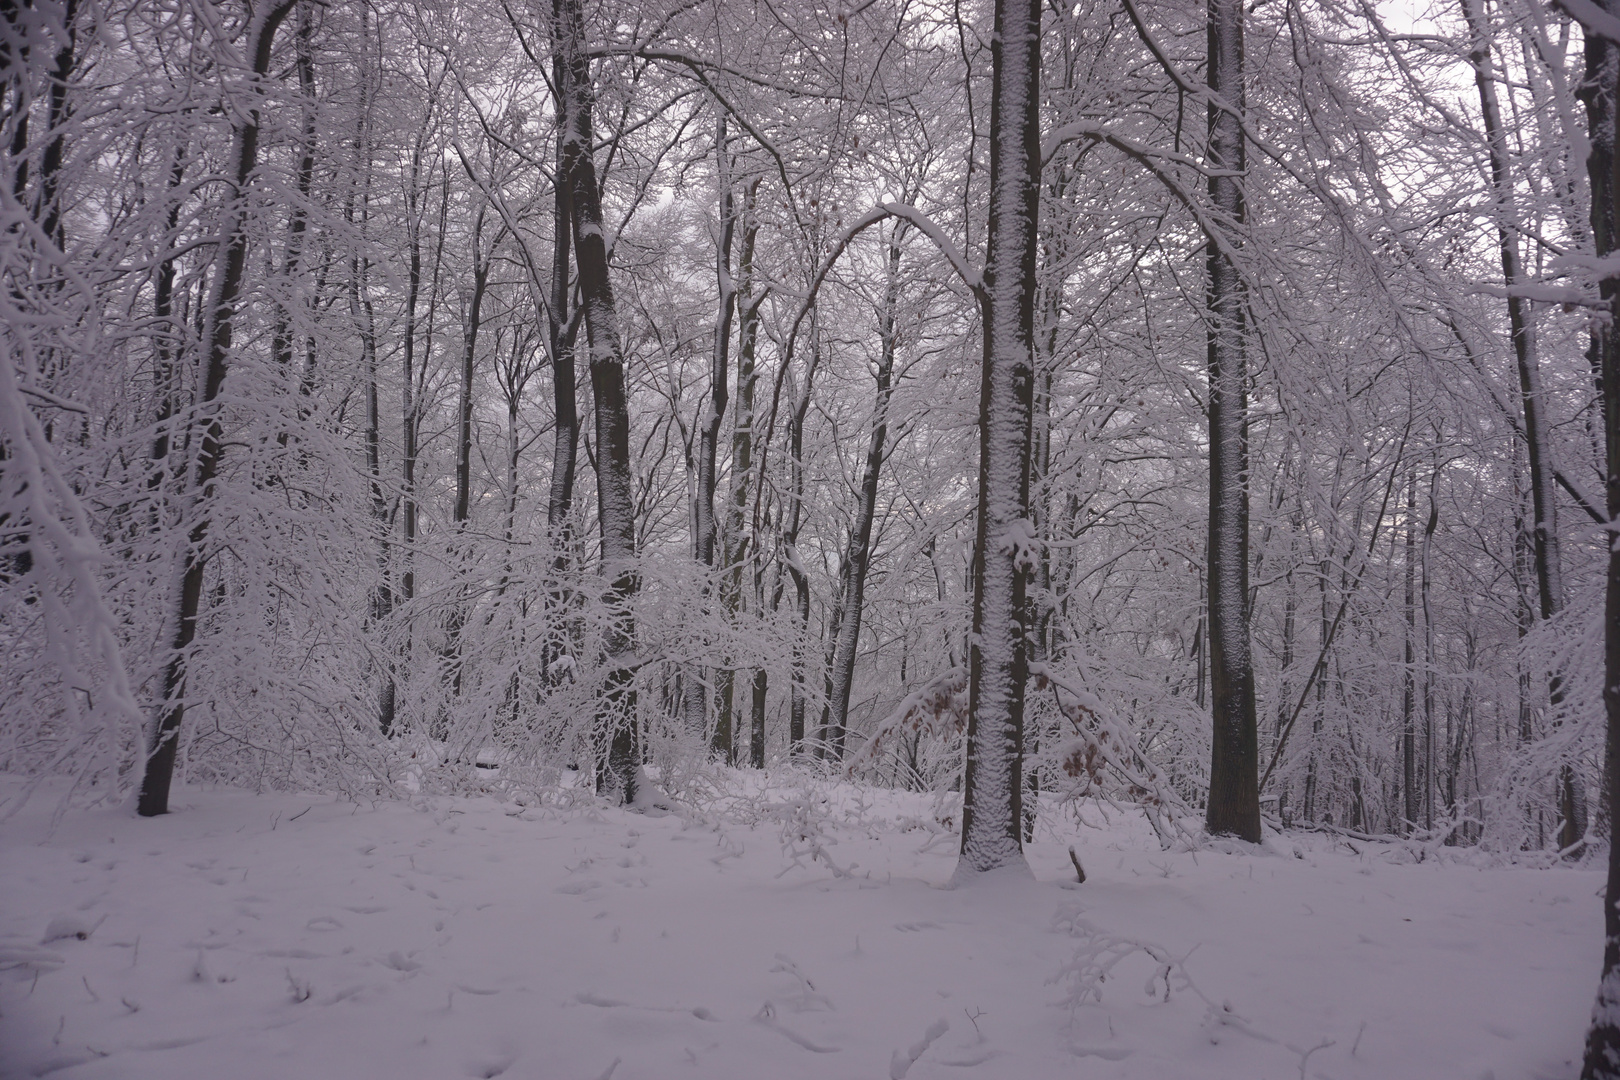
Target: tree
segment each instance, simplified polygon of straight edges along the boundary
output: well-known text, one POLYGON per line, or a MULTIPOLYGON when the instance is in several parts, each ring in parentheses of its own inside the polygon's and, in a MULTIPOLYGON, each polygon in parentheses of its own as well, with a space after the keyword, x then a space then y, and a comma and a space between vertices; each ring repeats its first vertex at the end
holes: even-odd
POLYGON ((982 292, 983 352, 979 429, 978 520, 974 551, 973 633, 969 651, 969 716, 963 790, 962 839, 957 881, 982 871, 1023 866, 1021 813, 1023 720, 1029 659, 1027 581, 1039 558, 1029 518, 1030 446, 1033 407, 1034 309, 1041 145, 1039 125, 1041 7, 1032 0, 996 0, 992 56, 989 207, 982 292))
POLYGON ((1209 0, 1207 30, 1208 195, 1215 224, 1207 243, 1209 484, 1208 594, 1211 696, 1214 730, 1206 826, 1212 834, 1230 834, 1256 844, 1260 841, 1257 720, 1250 636, 1249 537, 1249 478, 1246 353, 1243 284, 1230 250, 1246 218, 1242 179, 1246 166, 1244 112, 1243 7, 1234 0, 1209 0))
POLYGON ((634 717, 634 671, 635 625, 632 604, 639 586, 629 435, 629 418, 623 347, 609 264, 597 174, 593 157, 595 96, 580 0, 554 0, 553 48, 561 60, 557 73, 563 137, 573 145, 573 168, 568 178, 572 236, 582 313, 589 345, 589 369, 595 401, 597 504, 608 619, 603 645, 608 663, 597 716, 598 737, 607 747, 606 774, 599 783, 612 788, 623 803, 635 802, 638 755, 634 717))
POLYGON ((267 8, 246 12, 247 28, 240 60, 220 42, 223 61, 245 65, 250 99, 233 124, 232 188, 222 208, 218 231, 217 257, 203 320, 204 329, 195 362, 200 369, 200 386, 186 439, 198 446, 186 487, 198 519, 189 531, 178 589, 171 654, 164 677, 162 702, 157 715, 138 804, 141 816, 166 814, 180 731, 186 709, 188 652, 196 635, 210 527, 209 507, 224 448, 224 433, 217 406, 232 360, 233 324, 247 257, 248 240, 246 221, 249 188, 258 160, 261 80, 268 74, 276 30, 294 6, 295 0, 279 0, 267 8))

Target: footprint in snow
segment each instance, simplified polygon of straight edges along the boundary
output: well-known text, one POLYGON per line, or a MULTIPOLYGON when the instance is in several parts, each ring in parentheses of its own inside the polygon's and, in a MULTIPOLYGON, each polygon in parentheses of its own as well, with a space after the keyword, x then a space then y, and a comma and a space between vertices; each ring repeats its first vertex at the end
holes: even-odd
POLYGON ((396 950, 391 952, 382 962, 386 967, 405 973, 413 972, 422 968, 422 964, 406 957, 402 952, 396 950))

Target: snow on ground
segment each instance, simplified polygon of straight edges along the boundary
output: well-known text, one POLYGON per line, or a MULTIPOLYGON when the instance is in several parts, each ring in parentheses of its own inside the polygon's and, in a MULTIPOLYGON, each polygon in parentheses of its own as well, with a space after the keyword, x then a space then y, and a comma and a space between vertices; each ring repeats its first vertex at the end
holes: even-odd
POLYGON ((185 789, 176 814, 148 821, 117 811, 70 812, 52 831, 49 791, 0 826, 0 1078, 48 1075, 66 1080, 338 1080, 491 1077, 573 1080, 884 1080, 1097 1078, 1572 1079, 1599 964, 1601 875, 1592 870, 1399 864, 1404 853, 1312 835, 1274 839, 1265 851, 1161 853, 1134 821, 1099 830, 1056 826, 1029 848, 1034 880, 997 875, 949 890, 958 839, 937 824, 932 798, 822 786, 777 789, 736 800, 725 819, 461 797, 359 805, 322 797, 185 789), (1078 886, 1066 849, 1075 843, 1089 878, 1078 886), (848 877, 806 854, 820 834, 826 854, 848 877), (798 858, 783 851, 784 821, 798 858))

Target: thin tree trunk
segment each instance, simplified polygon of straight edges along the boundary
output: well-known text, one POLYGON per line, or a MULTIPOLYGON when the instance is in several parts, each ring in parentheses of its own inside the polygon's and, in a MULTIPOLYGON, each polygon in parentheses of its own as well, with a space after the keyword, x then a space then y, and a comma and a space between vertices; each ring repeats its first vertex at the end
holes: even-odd
MULTIPOLYGON (((1534 516, 1532 530, 1540 619, 1553 620, 1564 605, 1554 476, 1534 333, 1528 301, 1510 291, 1523 279, 1512 221, 1513 193, 1508 140, 1499 107, 1492 61, 1490 27, 1479 0, 1460 0, 1470 34, 1469 59, 1474 72, 1488 144, 1501 264, 1508 293, 1507 305, 1521 393, 1534 516)), ((1559 772, 1559 847, 1569 849, 1579 842, 1585 831, 1585 798, 1575 771, 1566 764, 1559 772)), ((1555 671, 1548 674, 1549 710, 1555 724, 1561 724, 1565 690, 1561 675, 1555 671)))
POLYGON ((554 47, 560 55, 566 138, 574 142, 574 167, 570 176, 573 239, 582 308, 588 339, 597 442, 598 513, 602 548, 602 572, 608 583, 604 599, 610 611, 604 641, 606 673, 597 715, 597 731, 608 752, 603 786, 612 788, 623 802, 634 803, 639 754, 635 732, 635 624, 632 606, 638 591, 633 485, 630 459, 628 397, 617 311, 610 275, 598 181, 593 157, 595 96, 587 53, 581 0, 554 0, 554 47))
MULTIPOLYGON (((576 475, 579 434, 575 358, 579 314, 571 311, 571 282, 573 202, 571 192, 579 150, 566 125, 566 105, 559 99, 557 106, 559 118, 556 158, 551 280, 548 310, 548 344, 553 376, 554 432, 551 478, 547 508, 547 532, 552 551, 552 581, 546 595, 547 626, 541 649, 541 679, 548 683, 554 680, 553 664, 568 644, 562 616, 568 600, 564 579, 569 569, 573 491, 576 475)), ((565 60, 555 49, 552 61, 553 84, 560 92, 564 84, 565 60)))
MULTIPOLYGON (((1615 1080, 1620 1077, 1620 844, 1613 835, 1620 801, 1620 544, 1611 532, 1606 572, 1604 619, 1605 673, 1602 696, 1606 714, 1605 795, 1611 829, 1604 906, 1604 940, 1602 973, 1584 1054, 1582 1080, 1615 1080)), ((1616 129, 1616 70, 1620 63, 1620 47, 1587 30, 1587 72, 1592 90, 1587 106, 1591 140, 1595 151, 1588 168, 1593 170, 1592 219, 1598 258, 1612 257, 1620 215, 1620 178, 1615 175, 1620 156, 1614 153, 1616 129), (1597 148, 1606 150, 1606 160, 1598 160, 1597 148), (1606 175, 1595 175, 1602 165, 1608 168, 1606 175)), ((1615 320, 1620 317, 1620 274, 1610 273, 1601 281, 1601 294, 1609 306, 1609 319, 1597 328, 1603 339, 1598 349, 1604 405, 1606 508, 1610 521, 1620 520, 1620 341, 1616 341, 1615 320)), ((1614 0, 1596 0, 1609 16, 1620 15, 1620 4, 1614 0)))
POLYGON ((1407 524, 1404 548, 1404 605, 1405 617, 1402 720, 1400 746, 1402 765, 1402 822, 1399 832, 1404 834, 1410 831, 1419 816, 1419 797, 1417 787, 1417 771, 1415 715, 1416 678, 1415 663, 1415 645, 1417 612, 1415 587, 1416 577, 1417 526, 1416 519, 1416 473, 1414 469, 1408 476, 1407 524))
POLYGON ((1229 251, 1246 216, 1240 178, 1246 168, 1245 142, 1239 115, 1245 107, 1242 8, 1240 0, 1209 0, 1207 83, 1216 101, 1208 106, 1208 196, 1218 220, 1207 241, 1207 275, 1210 479, 1209 486, 1209 645, 1213 731, 1207 827, 1212 834, 1230 834, 1257 844, 1261 839, 1256 702, 1249 627, 1249 489, 1246 404, 1247 376, 1242 283, 1229 251))
POLYGON ((876 374, 876 393, 871 430, 856 513, 842 562, 840 616, 835 625, 833 658, 829 673, 828 716, 825 738, 834 760, 843 760, 850 697, 863 613, 864 591, 871 560, 871 546, 879 480, 884 454, 897 340, 897 319, 899 296, 900 233, 898 229, 889 245, 887 281, 880 321, 880 355, 876 374))
MULTIPOLYGON (((721 580, 722 606, 730 624, 735 625, 744 598, 743 579, 746 561, 753 559, 758 551, 757 536, 745 535, 747 502, 752 473, 752 442, 756 377, 755 358, 758 330, 758 304, 753 295, 753 265, 758 226, 755 205, 759 181, 755 179, 744 188, 741 208, 742 234, 736 289, 736 309, 739 320, 737 374, 737 401, 732 438, 732 490, 728 505, 724 575, 721 580)), ((734 695, 738 672, 729 666, 722 676, 721 723, 736 731, 734 695)), ((763 707, 761 706, 757 736, 750 724, 749 764, 754 768, 764 768, 763 707)))
POLYGON ((1423 812, 1425 829, 1434 829, 1434 796, 1436 787, 1434 738, 1435 686, 1435 650, 1433 616, 1431 604, 1431 574, 1430 557, 1433 538, 1438 525, 1439 508, 1436 493, 1440 472, 1438 465, 1431 476, 1429 499, 1429 513, 1425 523, 1420 561, 1421 569, 1420 590, 1424 640, 1423 655, 1423 812))
MULTIPOLYGON (((222 214, 214 281, 205 314, 201 385, 191 426, 197 430, 197 457, 188 488, 196 510, 195 523, 188 534, 177 598, 172 654, 166 669, 137 807, 140 816, 154 816, 166 813, 188 690, 187 667, 201 603, 213 489, 223 451, 223 430, 217 404, 232 359, 233 321, 247 256, 248 186, 258 162, 259 110, 257 99, 241 115, 233 130, 233 188, 222 214)), ((244 52, 251 58, 254 98, 261 92, 257 82, 268 72, 275 31, 293 6, 294 0, 281 0, 250 17, 244 52)))
POLYGON ((1028 518, 1034 371, 1034 314, 1041 149, 1039 118, 1041 6, 1034 0, 996 0, 992 46, 991 159, 990 200, 981 304, 983 328, 978 513, 974 558, 974 612, 969 654, 969 716, 963 789, 962 842, 956 878, 1003 867, 1027 868, 1022 851, 1022 742, 1028 657, 1026 589, 1038 553, 1030 550, 1037 541, 1028 518))
POLYGON ((296 278, 300 270, 308 221, 307 207, 312 187, 317 141, 313 49, 312 44, 314 23, 310 3, 300 3, 298 10, 296 69, 302 101, 303 117, 295 184, 298 195, 291 209, 287 242, 280 275, 290 295, 286 301, 278 305, 276 321, 272 333, 272 357, 284 371, 290 370, 293 358, 294 318, 298 308, 296 278))
MULTIPOLYGON (((493 247, 487 251, 480 249, 486 211, 481 207, 475 221, 471 245, 473 282, 465 316, 458 402, 458 423, 456 469, 456 493, 453 516, 458 546, 463 542, 470 516, 473 399, 477 344, 481 325, 481 312, 488 285, 493 247)), ((461 656, 461 634, 465 621, 465 585, 450 614, 447 620, 445 657, 452 673, 451 686, 452 694, 459 699, 463 688, 463 676, 461 656)))
MULTIPOLYGON (((716 126, 716 154, 719 195, 720 234, 716 252, 718 307, 711 359, 711 395, 695 422, 699 435, 694 513, 694 556, 704 576, 704 612, 707 616, 717 542, 714 503, 719 434, 728 399, 729 353, 736 297, 731 268, 735 218, 728 160, 726 120, 723 113, 716 126)), ((707 694, 700 664, 689 663, 684 684, 683 711, 687 730, 701 734, 707 719, 707 694)), ((731 764, 735 759, 735 748, 728 710, 722 710, 711 741, 711 752, 731 764)))
POLYGON ((789 423, 789 451, 790 485, 786 522, 781 535, 782 561, 794 586, 795 633, 790 691, 789 743, 792 754, 802 753, 805 734, 805 716, 807 705, 807 664, 810 594, 808 574, 800 558, 797 543, 803 520, 805 477, 803 457, 803 433, 810 404, 814 375, 820 359, 820 336, 814 315, 811 319, 811 357, 806 369, 804 384, 797 398, 789 423))

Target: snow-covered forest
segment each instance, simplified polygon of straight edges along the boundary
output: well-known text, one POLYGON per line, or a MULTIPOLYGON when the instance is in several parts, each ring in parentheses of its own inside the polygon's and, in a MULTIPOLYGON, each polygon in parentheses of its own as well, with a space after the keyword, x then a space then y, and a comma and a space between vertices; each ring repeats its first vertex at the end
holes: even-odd
MULTIPOLYGON (((1611 785, 1620 785, 1620 560, 1606 542, 1620 508, 1619 0, 1256 0, 798 0, 359 0, 0 0, 0 780, 15 837, 204 804, 233 821, 250 812, 220 792, 464 814, 495 798, 588 844, 664 815, 712 831, 778 829, 792 872, 855 880, 833 833, 865 836, 893 872, 965 883, 995 869, 1083 878, 1076 836, 1163 850, 1166 859, 1287 857, 1289 881, 1341 859, 1547 875, 1515 897, 1620 890, 1609 842, 1611 785), (955 858, 937 874, 899 850, 909 833, 955 858)), ((1174 948, 1106 936, 1071 912, 1064 930, 1090 959, 1057 974, 1072 1014, 1127 956, 1158 970, 1165 1002, 1195 983, 1174 948)), ((1584 1075, 1620 1077, 1620 910, 1604 904, 1608 946, 1584 1075)), ((1232 1075, 1409 1075, 1298 1044, 1232 1075)), ((1583 1027, 1603 948, 1595 903, 1580 915, 1582 970, 1565 970, 1583 1027)), ((65 870, 15 853, 36 913, 68 908, 65 870)), ((943 1058, 924 1016, 887 1067, 994 1065, 943 1058)), ((1094 1031, 1068 1040, 1124 1075, 1227 1075, 1187 1064, 1133 1074, 1094 1031)), ((56 972, 47 944, 0 948, 0 969, 56 972)), ((797 1053, 829 1049, 766 1006, 797 1053)))

